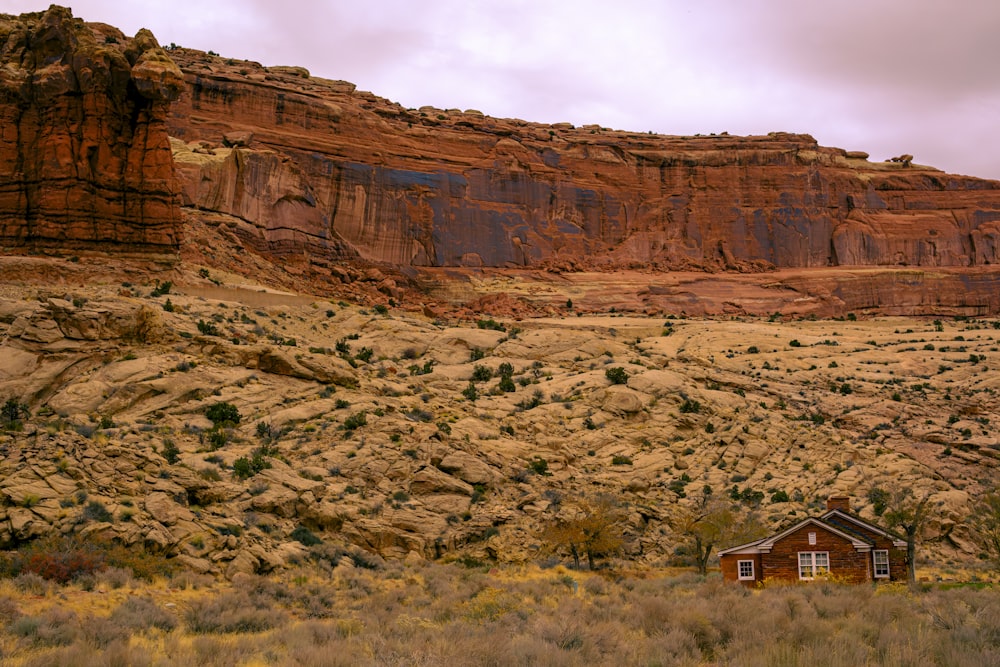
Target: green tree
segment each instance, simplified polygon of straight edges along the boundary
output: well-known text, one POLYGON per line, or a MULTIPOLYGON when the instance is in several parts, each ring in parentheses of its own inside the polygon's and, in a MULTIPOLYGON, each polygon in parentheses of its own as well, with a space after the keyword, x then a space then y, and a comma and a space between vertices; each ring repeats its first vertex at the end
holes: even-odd
POLYGON ((586 555, 589 569, 594 570, 597 558, 607 557, 620 552, 624 542, 625 512, 617 500, 611 495, 600 495, 593 498, 580 500, 574 507, 564 508, 558 517, 542 531, 541 538, 547 549, 557 553, 568 552, 573 559, 575 568, 579 569, 581 556, 586 555))
POLYGON ((0 409, 0 413, 4 426, 8 430, 19 430, 22 425, 22 419, 29 415, 29 410, 27 405, 12 397, 7 399, 0 409))
POLYGON ((614 384, 626 384, 628 380, 629 375, 623 367, 614 367, 606 369, 605 374, 606 378, 614 384))
POLYGON ((234 425, 240 424, 241 419, 241 415, 238 409, 233 405, 227 402, 218 402, 209 407, 206 411, 206 416, 215 426, 234 425))
POLYGON ((475 402, 479 396, 478 391, 473 381, 470 381, 467 386, 462 392, 462 394, 465 398, 471 402, 475 402))
POLYGON ((475 365, 473 369, 473 381, 489 381, 493 376, 493 371, 489 367, 481 365, 475 365))

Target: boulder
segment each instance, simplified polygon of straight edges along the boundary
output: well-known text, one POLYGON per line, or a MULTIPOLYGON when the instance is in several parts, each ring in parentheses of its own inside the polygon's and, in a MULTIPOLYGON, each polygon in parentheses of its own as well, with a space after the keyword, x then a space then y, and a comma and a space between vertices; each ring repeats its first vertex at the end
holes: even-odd
POLYGON ((410 485, 410 493, 415 495, 434 494, 455 494, 471 496, 473 489, 471 485, 436 468, 430 467, 425 467, 413 475, 410 485))
POLYGON ((469 484, 491 486, 498 473, 490 466, 478 458, 464 451, 453 451, 443 457, 437 467, 441 470, 469 484))

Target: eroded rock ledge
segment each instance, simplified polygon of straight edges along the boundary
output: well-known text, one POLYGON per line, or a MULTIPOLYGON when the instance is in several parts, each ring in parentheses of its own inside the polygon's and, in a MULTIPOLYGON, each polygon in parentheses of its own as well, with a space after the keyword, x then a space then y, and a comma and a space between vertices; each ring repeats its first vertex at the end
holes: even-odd
POLYGON ((182 74, 148 30, 142 30, 130 41, 118 29, 73 18, 69 9, 53 6, 46 11, 19 16, 0 15, 0 187, 0 244, 27 249, 120 249, 143 252, 175 253, 180 242, 180 214, 166 125, 169 104, 183 91, 182 74))

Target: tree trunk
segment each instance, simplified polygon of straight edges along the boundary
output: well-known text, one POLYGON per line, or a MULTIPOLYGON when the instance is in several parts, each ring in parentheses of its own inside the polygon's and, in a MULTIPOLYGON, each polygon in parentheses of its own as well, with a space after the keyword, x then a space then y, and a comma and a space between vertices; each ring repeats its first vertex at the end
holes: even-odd
POLYGON ((579 570, 580 568, 580 562, 579 553, 575 544, 570 546, 570 548, 574 563, 574 569, 579 570))
POLYGON ((696 537, 696 554, 695 556, 697 569, 700 575, 705 576, 707 575, 707 564, 711 552, 712 544, 703 545, 701 538, 696 537))
POLYGON ((912 584, 915 583, 915 546, 916 530, 912 530, 907 529, 906 532, 907 554, 907 568, 908 582, 912 584))

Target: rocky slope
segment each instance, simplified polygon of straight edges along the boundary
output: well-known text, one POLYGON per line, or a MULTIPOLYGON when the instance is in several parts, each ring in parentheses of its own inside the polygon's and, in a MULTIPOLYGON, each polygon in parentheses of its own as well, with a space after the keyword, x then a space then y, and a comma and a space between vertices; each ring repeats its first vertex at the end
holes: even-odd
POLYGON ((865 313, 980 316, 1000 313, 994 240, 1000 201, 998 183, 944 174, 909 162, 871 163, 862 155, 818 146, 809 136, 667 137, 496 119, 474 112, 403 109, 345 83, 316 80, 299 68, 266 68, 181 49, 161 50, 146 31, 133 38, 56 9, 0 20, 0 158, 12 177, 0 184, 0 237, 10 252, 0 257, 0 549, 55 531, 111 537, 176 556, 193 569, 227 574, 271 569, 302 555, 304 534, 390 557, 538 559, 545 555, 538 531, 604 492, 628 507, 626 557, 643 563, 666 564, 682 542, 675 523, 703 487, 734 498, 773 527, 816 510, 829 493, 850 494, 865 513, 870 488, 905 484, 934 495, 928 552, 940 561, 975 557, 963 521, 972 498, 993 483, 996 461, 996 320, 865 319, 865 313), (219 402, 237 407, 242 419, 215 427, 207 412, 219 402), (800 316, 791 326, 747 315, 776 312, 800 316), (621 367, 626 383, 613 385, 605 371, 621 367), (810 318, 858 312, 863 321, 810 318), (66 260, 32 256, 34 250, 61 251, 66 260), (720 312, 730 319, 685 319, 720 312))
MULTIPOLYGON (((518 562, 546 557, 539 530, 601 492, 611 494, 628 508, 626 558, 651 565, 668 564, 684 541, 675 524, 704 486, 757 512, 772 528, 818 510, 829 494, 848 494, 866 515, 870 488, 907 485, 933 494, 934 516, 921 553, 940 564, 975 560, 964 522, 971 500, 994 482, 997 462, 997 322, 893 319, 862 321, 687 320, 606 315, 463 324, 390 309, 384 312, 235 285, 203 285, 187 277, 166 294, 153 283, 53 288, 7 287, 0 302, 0 397, 17 397, 30 407, 21 430, 0 431, 0 544, 10 546, 57 529, 113 537, 175 555, 195 570, 229 573, 268 570, 301 555, 303 529, 327 542, 395 558, 476 558, 518 562), (240 423, 214 429, 207 410, 222 401, 238 408, 240 423), (512 381, 505 391, 497 374, 502 364, 510 364, 512 381), (614 385, 605 371, 621 367, 627 382, 614 385)), ((87 271, 87 258, 64 269, 87 271)))
POLYGON ((53 6, 47 11, 19 16, 0 15, 0 171, 0 245, 21 249, 128 251, 175 254, 180 241, 180 210, 166 126, 169 105, 183 90, 182 74, 148 31, 142 30, 131 40, 110 26, 83 23, 64 8, 53 6))

